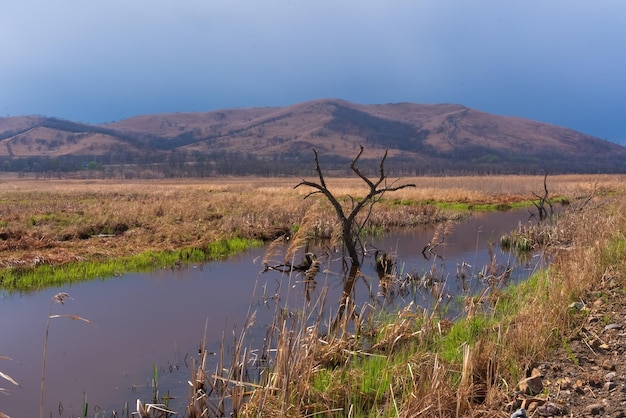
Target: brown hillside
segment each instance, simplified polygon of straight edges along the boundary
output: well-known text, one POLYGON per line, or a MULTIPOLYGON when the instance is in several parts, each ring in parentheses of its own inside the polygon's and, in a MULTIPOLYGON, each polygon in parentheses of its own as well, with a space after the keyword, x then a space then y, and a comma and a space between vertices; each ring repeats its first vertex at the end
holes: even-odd
POLYGON ((24 132, 0 141, 0 156, 8 156, 16 158, 23 157, 30 157, 44 155, 52 157, 71 154, 72 155, 95 155, 106 154, 121 146, 128 149, 127 144, 120 144, 119 139, 109 135, 98 133, 80 133, 66 134, 57 130, 45 127, 34 127, 24 132))
POLYGON ((452 104, 429 105, 408 103, 361 105, 335 99, 322 99, 279 108, 255 108, 222 110, 202 113, 183 113, 144 115, 102 125, 88 125, 55 119, 38 117, 0 118, 0 158, 83 156, 106 156, 112 164, 111 154, 123 155, 127 158, 155 163, 171 161, 172 151, 176 150, 176 161, 194 162, 200 156, 209 161, 229 155, 237 155, 262 161, 294 161, 311 158, 311 148, 317 149, 321 155, 347 159, 353 158, 361 144, 366 148, 362 160, 380 158, 384 149, 389 149, 389 158, 404 162, 404 167, 415 165, 430 167, 445 166, 470 170, 474 167, 498 166, 514 170, 530 167, 550 167, 557 171, 625 171, 625 147, 565 128, 514 117, 498 116, 452 104))

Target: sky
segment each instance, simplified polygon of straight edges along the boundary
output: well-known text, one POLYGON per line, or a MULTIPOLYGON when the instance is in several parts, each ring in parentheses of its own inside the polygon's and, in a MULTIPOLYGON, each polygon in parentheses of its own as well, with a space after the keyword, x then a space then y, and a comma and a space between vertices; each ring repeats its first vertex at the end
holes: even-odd
POLYGON ((362 104, 407 103, 453 103, 500 115, 516 116, 567 127, 607 140, 626 143, 626 0, 485 0, 469 1, 431 0, 2 0, 0 7, 0 116, 43 115, 90 123, 105 123, 143 114, 177 112, 202 112, 220 109, 265 106, 282 106, 323 98, 338 98, 362 104))

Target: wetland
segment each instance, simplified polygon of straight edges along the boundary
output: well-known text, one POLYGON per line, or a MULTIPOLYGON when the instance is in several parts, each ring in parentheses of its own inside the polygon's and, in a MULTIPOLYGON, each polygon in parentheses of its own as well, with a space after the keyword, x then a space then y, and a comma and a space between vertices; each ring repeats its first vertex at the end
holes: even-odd
MULTIPOLYGON (((188 383, 199 348, 210 352, 207 370, 215 369, 220 350, 234 351, 233 336, 246 327, 248 349, 260 351, 279 310, 298 312, 310 300, 324 299, 325 309, 334 310, 341 295, 342 266, 340 253, 317 250, 323 268, 317 273, 315 289, 309 289, 302 273, 281 274, 267 269, 262 261, 281 262, 286 254, 269 250, 268 245, 283 236, 293 236, 306 217, 315 214, 318 238, 332 239, 333 219, 327 208, 303 199, 304 193, 293 189, 296 179, 217 179, 209 181, 151 182, 34 181, 9 179, 2 182, 2 250, 0 258, 6 283, 0 303, 1 354, 14 359, 3 363, 0 369, 21 384, 3 397, 1 412, 17 416, 38 409, 37 392, 41 377, 41 356, 50 301, 54 295, 64 291, 73 298, 65 304, 52 307, 55 314, 80 315, 91 323, 56 319, 51 322, 47 356, 45 409, 61 416, 79 415, 88 398, 90 415, 123 413, 126 401, 133 413, 135 398, 150 400, 156 375, 161 396, 171 394, 170 406, 180 411, 188 402, 188 383), (88 274, 67 270, 78 276, 65 283, 20 284, 20 278, 51 267, 62 272, 69 266, 142 256, 151 251, 152 261, 135 269, 120 267, 111 274, 88 274), (246 240, 242 245, 220 250, 210 244, 235 239, 246 240), (255 311, 254 325, 247 328, 250 311, 255 311), (173 254, 177 257, 160 262, 160 254, 173 254), (197 258, 185 257, 198 249, 197 258)), ((418 188, 389 194, 371 215, 371 234, 365 239, 370 250, 362 263, 363 277, 354 289, 357 306, 380 306, 392 313, 414 304, 428 310, 437 304, 441 311, 436 320, 457 320, 466 314, 467 301, 484 289, 485 269, 491 267, 502 273, 512 266, 516 272, 506 276, 501 288, 526 278, 537 269, 538 257, 521 260, 497 247, 502 234, 535 223, 528 208, 505 211, 471 211, 445 208, 430 202, 512 206, 533 200, 533 190, 541 191, 541 177, 480 178, 416 179, 418 188), (393 257, 393 285, 381 288, 381 277, 376 270, 376 250, 393 257), (429 255, 423 252, 443 225, 451 225, 442 242, 429 255), (469 286, 459 279, 459 268, 464 267, 469 286), (424 278, 434 279, 426 287, 424 278)), ((573 202, 584 201, 591 193, 607 197, 619 191, 622 178, 608 177, 557 176, 551 186, 554 194, 573 202)), ((360 195, 359 185, 346 179, 328 179, 339 195, 360 195)), ((302 248, 292 256, 299 261, 306 251, 302 248)))

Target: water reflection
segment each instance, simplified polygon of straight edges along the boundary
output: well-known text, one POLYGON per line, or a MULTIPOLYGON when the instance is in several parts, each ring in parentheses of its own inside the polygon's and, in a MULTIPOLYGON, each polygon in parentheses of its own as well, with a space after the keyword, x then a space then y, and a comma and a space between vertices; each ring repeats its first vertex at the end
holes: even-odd
MULTIPOLYGON (((170 391, 172 409, 184 411, 192 358, 196 356, 203 340, 207 350, 219 355, 222 342, 232 349, 233 329, 242 330, 251 307, 256 313, 255 324, 248 332, 250 347, 262 347, 266 330, 279 306, 298 308, 323 297, 336 304, 325 308, 335 312, 345 290, 346 264, 340 253, 331 248, 322 247, 299 254, 293 260, 308 262, 301 269, 286 273, 263 266, 264 249, 252 250, 227 260, 194 267, 164 270, 148 274, 130 274, 123 277, 87 282, 26 295, 3 295, 0 304, 0 355, 9 356, 18 362, 0 362, 0 370, 18 381, 22 387, 11 389, 7 396, 1 396, 1 411, 11 416, 37 416, 44 335, 50 299, 57 292, 67 292, 74 298, 64 306, 55 307, 55 313, 79 315, 90 320, 90 325, 67 320, 51 323, 46 372, 46 415, 58 416, 62 405, 63 416, 81 415, 84 393, 89 401, 91 416, 95 410, 123 413, 125 401, 134 407, 136 398, 150 400, 153 363, 157 368, 161 396, 170 391)), ((369 304, 384 308, 400 307, 412 302, 426 307, 437 306, 455 316, 465 307, 456 296, 473 295, 497 281, 521 280, 535 267, 529 260, 519 268, 514 256, 489 245, 527 218, 527 211, 500 213, 478 214, 439 233, 444 239, 433 240, 438 231, 431 229, 397 231, 367 240, 367 253, 354 286, 354 303, 358 306, 369 304)))
MULTIPOLYGON (((411 302, 429 310, 438 309, 451 319, 461 314, 464 307, 464 298, 478 294, 487 289, 496 289, 518 280, 524 279, 537 268, 538 257, 520 256, 500 249, 498 243, 501 236, 528 218, 527 211, 513 211, 512 212, 480 213, 461 223, 447 223, 436 227, 419 230, 401 230, 368 239, 364 244, 366 251, 358 272, 351 271, 349 262, 339 254, 323 246, 305 248, 303 253, 294 255, 293 260, 303 259, 301 263, 292 263, 295 268, 290 269, 291 264, 283 262, 280 268, 266 268, 266 274, 291 272, 295 277, 295 282, 304 283, 305 300, 310 301, 316 297, 311 290, 316 288, 317 280, 331 280, 331 291, 327 296, 339 301, 340 316, 343 300, 349 296, 357 306, 367 303, 382 309, 399 309, 411 302), (312 277, 306 261, 313 259, 324 268, 313 270, 318 274, 312 277)), ((274 255, 281 253, 273 248, 274 255)))

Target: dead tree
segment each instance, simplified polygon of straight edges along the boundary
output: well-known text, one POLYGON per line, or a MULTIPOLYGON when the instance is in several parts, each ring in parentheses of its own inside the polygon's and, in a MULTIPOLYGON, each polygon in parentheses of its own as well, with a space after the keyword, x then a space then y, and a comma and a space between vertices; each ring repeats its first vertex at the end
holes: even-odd
POLYGON ((544 176, 543 184, 544 186, 544 194, 545 195, 541 196, 533 192, 533 195, 539 199, 538 203, 532 202, 535 207, 537 208, 538 212, 539 220, 542 221, 554 214, 553 210, 553 206, 549 199, 549 194, 547 186, 547 179, 548 173, 546 172, 544 176), (549 207, 549 213, 545 206, 547 204, 549 207))
POLYGON ((307 186, 316 189, 305 196, 305 199, 317 194, 322 194, 330 202, 334 209, 342 231, 342 240, 351 263, 350 271, 346 278, 337 317, 331 327, 331 331, 335 328, 337 323, 342 317, 352 295, 361 262, 361 255, 363 251, 359 252, 359 236, 370 217, 374 206, 383 197, 384 193, 395 191, 409 187, 415 187, 415 184, 388 185, 384 165, 387 155, 386 150, 379 164, 379 177, 375 180, 371 180, 360 171, 357 164, 363 152, 363 146, 360 146, 360 150, 357 155, 352 161, 350 167, 353 172, 366 183, 369 188, 369 193, 360 200, 350 197, 351 206, 345 210, 341 202, 328 188, 320 165, 317 151, 314 149, 315 168, 320 182, 303 180, 293 188, 307 186), (360 221, 356 218, 363 210, 366 215, 360 221))
POLYGON ((315 157, 315 169, 318 175, 319 183, 303 180, 293 188, 307 186, 316 189, 316 190, 306 195, 305 199, 316 194, 323 194, 328 200, 334 208, 342 229, 342 239, 349 257, 352 265, 360 266, 360 260, 358 248, 359 236, 370 216, 374 205, 381 199, 384 193, 398 190, 409 187, 415 187, 415 184, 405 184, 397 186, 387 185, 387 176, 385 172, 384 165, 387 155, 387 150, 379 163, 379 178, 374 182, 361 173, 357 164, 363 152, 363 146, 360 146, 360 150, 356 157, 351 161, 351 170, 369 186, 369 193, 360 200, 356 200, 350 195, 351 205, 351 211, 346 215, 344 208, 338 198, 332 194, 326 185, 323 173, 320 167, 317 150, 313 150, 315 157), (357 217, 361 211, 367 208, 367 214, 363 220, 358 224, 357 217))

